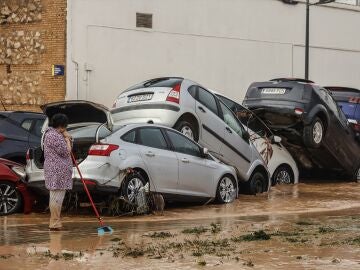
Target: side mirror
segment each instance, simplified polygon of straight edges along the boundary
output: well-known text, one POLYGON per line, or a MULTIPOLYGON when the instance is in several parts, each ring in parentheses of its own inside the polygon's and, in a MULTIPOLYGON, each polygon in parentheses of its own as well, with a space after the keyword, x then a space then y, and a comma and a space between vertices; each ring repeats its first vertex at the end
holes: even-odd
POLYGON ((271 141, 271 143, 281 143, 282 140, 281 137, 274 135, 276 136, 272 136, 271 141))
POLYGON ((202 155, 203 157, 207 157, 209 153, 208 149, 206 148, 202 148, 201 152, 202 150, 202 155))
POLYGON ((250 138, 250 136, 249 132, 245 131, 242 136, 243 139, 248 142, 250 138))

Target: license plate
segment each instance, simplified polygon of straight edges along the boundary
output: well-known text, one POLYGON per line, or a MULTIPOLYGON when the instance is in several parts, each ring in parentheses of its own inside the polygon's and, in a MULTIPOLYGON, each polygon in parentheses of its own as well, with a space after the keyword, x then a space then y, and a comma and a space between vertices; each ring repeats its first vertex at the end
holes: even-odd
POLYGON ((261 92, 263 94, 269 94, 280 95, 285 94, 286 90, 285 88, 263 88, 261 92))
POLYGON ((153 96, 153 94, 142 94, 140 95, 132 96, 128 98, 128 103, 138 102, 143 101, 151 100, 153 96))

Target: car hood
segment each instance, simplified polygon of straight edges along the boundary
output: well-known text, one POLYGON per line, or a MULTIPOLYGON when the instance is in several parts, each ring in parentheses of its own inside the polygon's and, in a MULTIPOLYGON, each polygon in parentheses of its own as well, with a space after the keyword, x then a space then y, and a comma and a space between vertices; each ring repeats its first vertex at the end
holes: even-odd
POLYGON ((108 108, 102 105, 87 101, 77 100, 71 101, 64 101, 46 104, 40 107, 44 114, 48 117, 45 123, 44 122, 43 130, 47 129, 49 119, 54 115, 58 113, 65 114, 69 119, 69 127, 74 126, 80 125, 84 125, 90 123, 94 124, 95 123, 105 124, 111 131, 113 126, 113 121, 110 112, 108 108))

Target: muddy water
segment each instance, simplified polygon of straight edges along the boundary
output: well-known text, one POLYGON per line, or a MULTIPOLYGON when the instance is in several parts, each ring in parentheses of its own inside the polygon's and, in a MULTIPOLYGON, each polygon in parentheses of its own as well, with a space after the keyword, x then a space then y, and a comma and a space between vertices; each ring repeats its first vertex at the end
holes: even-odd
POLYGON ((106 222, 112 226, 115 231, 111 236, 97 237, 96 220, 89 216, 64 216, 64 224, 66 231, 49 233, 47 229, 48 215, 44 214, 18 215, 7 217, 0 217, 0 269, 68 269, 72 268, 85 269, 215 269, 222 267, 229 269, 360 269, 360 184, 352 183, 308 183, 294 186, 280 186, 273 188, 270 193, 259 196, 241 196, 235 203, 228 205, 211 205, 179 207, 170 207, 163 214, 137 217, 106 218, 106 222), (271 239, 247 239, 248 237, 261 230, 271 239), (183 229, 187 229, 194 233, 185 233, 183 229), (217 224, 215 229, 211 223, 217 224))

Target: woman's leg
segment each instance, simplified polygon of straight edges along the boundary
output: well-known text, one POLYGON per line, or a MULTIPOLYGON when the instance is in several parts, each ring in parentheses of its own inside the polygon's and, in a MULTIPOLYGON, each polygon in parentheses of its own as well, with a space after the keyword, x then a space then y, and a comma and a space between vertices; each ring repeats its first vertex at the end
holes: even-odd
POLYGON ((66 190, 50 190, 50 194, 49 205, 51 215, 50 220, 49 228, 51 229, 60 228, 62 227, 61 220, 61 213, 62 205, 66 192, 66 190))

